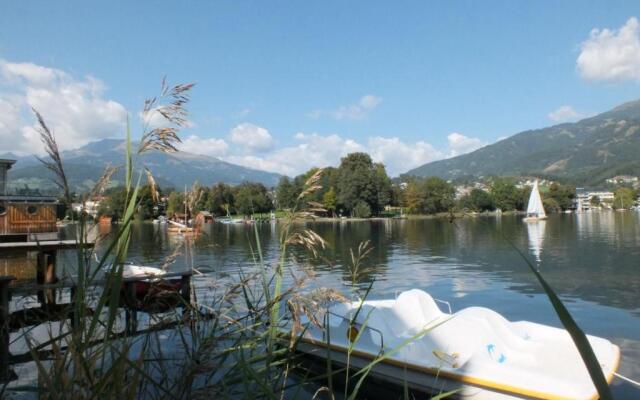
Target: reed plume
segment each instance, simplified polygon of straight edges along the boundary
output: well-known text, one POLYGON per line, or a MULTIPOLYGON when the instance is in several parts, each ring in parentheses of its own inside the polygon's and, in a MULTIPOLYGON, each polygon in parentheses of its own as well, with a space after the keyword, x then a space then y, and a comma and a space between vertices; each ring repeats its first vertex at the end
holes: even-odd
POLYGON ((40 136, 40 140, 44 144, 46 153, 51 160, 49 161, 39 157, 36 158, 48 169, 54 173, 54 177, 53 182, 57 187, 63 191, 64 196, 64 200, 67 205, 71 205, 71 197, 67 178, 63 166, 62 158, 54 135, 45 122, 41 114, 33 107, 32 110, 36 116, 39 125, 36 129, 40 136))
POLYGON ((172 86, 168 86, 164 77, 161 84, 161 92, 159 96, 145 100, 142 116, 145 123, 143 133, 138 150, 138 154, 153 150, 165 152, 177 152, 177 144, 182 142, 179 136, 179 129, 188 125, 188 113, 186 106, 190 99, 190 91, 195 85, 194 83, 184 84, 179 84, 172 86), (156 114, 160 115, 164 121, 164 126, 150 127, 152 119, 157 115, 156 114))

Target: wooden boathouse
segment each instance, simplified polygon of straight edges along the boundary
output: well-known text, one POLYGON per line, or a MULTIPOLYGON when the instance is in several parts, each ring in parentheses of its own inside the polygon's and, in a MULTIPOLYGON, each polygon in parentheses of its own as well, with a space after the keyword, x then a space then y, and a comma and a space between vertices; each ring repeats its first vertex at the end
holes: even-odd
POLYGON ((58 202, 55 197, 43 196, 25 196, 8 194, 8 180, 7 175, 8 171, 14 164, 15 160, 0 159, 0 243, 15 242, 50 241, 58 239, 57 216, 58 202))

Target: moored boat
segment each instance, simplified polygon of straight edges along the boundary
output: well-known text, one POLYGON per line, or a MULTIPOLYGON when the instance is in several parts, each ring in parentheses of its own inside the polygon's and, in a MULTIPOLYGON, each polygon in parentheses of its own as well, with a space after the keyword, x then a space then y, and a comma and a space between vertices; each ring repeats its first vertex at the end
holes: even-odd
MULTIPOLYGON (((420 290, 414 289, 402 293, 394 300, 372 300, 336 304, 318 312, 317 319, 325 322, 320 326, 310 324, 298 342, 297 349, 303 353, 324 359, 331 357, 332 362, 357 368, 365 368, 375 360, 379 360, 371 369, 370 374, 386 382, 434 393, 458 390, 455 396, 472 399, 597 399, 597 393, 579 353, 566 330, 526 321, 511 322, 492 310, 480 307, 470 307, 454 313, 442 312, 432 297, 420 290)), ((601 365, 608 382, 612 380, 620 361, 620 348, 605 339, 587 335, 590 344, 601 365)))
MULTIPOLYGON (((130 263, 125 263, 123 266, 121 290, 121 300, 128 308, 148 311, 149 310, 165 310, 175 306, 179 301, 179 296, 183 284, 182 277, 178 276, 166 277, 167 271, 160 268, 137 265, 130 263)), ((105 267, 105 271, 109 271, 113 267, 110 265, 105 267)))

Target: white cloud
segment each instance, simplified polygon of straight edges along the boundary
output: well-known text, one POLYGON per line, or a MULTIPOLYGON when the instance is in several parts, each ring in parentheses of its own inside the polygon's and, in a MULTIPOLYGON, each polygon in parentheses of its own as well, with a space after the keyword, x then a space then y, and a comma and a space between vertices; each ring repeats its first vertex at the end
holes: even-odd
POLYGON ((227 154, 229 146, 224 139, 214 138, 202 138, 195 135, 191 135, 182 140, 178 147, 179 150, 191 153, 206 155, 214 157, 221 157, 227 154))
POLYGON ((335 134, 323 135, 315 133, 309 134, 298 132, 293 137, 300 143, 262 154, 244 153, 240 150, 235 151, 231 148, 230 155, 223 158, 227 161, 253 168, 276 172, 290 176, 294 176, 302 173, 313 167, 338 166, 341 158, 352 152, 368 152, 374 161, 384 163, 390 175, 396 176, 411 169, 432 161, 465 153, 477 149, 485 144, 480 140, 455 133, 449 135, 449 147, 445 150, 440 150, 425 141, 419 141, 410 143, 404 142, 399 137, 385 137, 379 136, 367 138, 364 143, 335 134))
POLYGON ((316 119, 326 115, 338 120, 361 120, 366 118, 372 110, 373 110, 382 102, 381 98, 371 94, 367 94, 360 98, 357 103, 339 107, 338 109, 332 111, 314 110, 307 114, 308 117, 316 119))
POLYGON ((588 39, 582 43, 580 47, 581 51, 577 59, 577 69, 583 78, 589 80, 618 81, 631 80, 640 81, 640 34, 639 23, 637 17, 631 17, 619 30, 595 29, 591 31, 588 39))
POLYGON ((548 118, 553 121, 558 122, 562 122, 576 120, 584 117, 584 114, 577 111, 572 107, 568 105, 564 105, 553 111, 547 114, 548 118))
POLYGON ((76 148, 94 140, 123 135, 126 118, 126 110, 120 103, 103 98, 106 87, 103 82, 90 76, 78 80, 63 71, 30 63, 12 63, 0 59, 0 74, 3 83, 0 87, 0 96, 3 100, 0 104, 0 136, 2 143, 0 150, 35 153, 42 153, 43 149, 30 108, 34 108, 41 113, 49 127, 54 133, 61 149, 76 148))
POLYGON ((273 144, 273 139, 268 130, 262 127, 249 123, 242 123, 233 128, 230 133, 230 137, 232 142, 241 146, 244 146, 247 151, 256 150, 263 151, 269 149, 273 144))
POLYGON ((387 172, 394 176, 429 162, 443 158, 443 153, 435 148, 430 144, 424 141, 420 141, 413 143, 404 143, 397 137, 386 138, 384 137, 373 137, 368 140, 368 150, 374 161, 384 163, 387 168, 387 172))
POLYGON ((291 176, 297 175, 313 167, 324 167, 338 164, 341 157, 353 152, 366 151, 364 147, 353 140, 344 138, 334 134, 325 136, 313 133, 309 134, 299 133, 294 136, 300 143, 296 145, 281 148, 261 156, 253 155, 233 155, 225 158, 227 161, 254 168, 281 173, 291 176))
POLYGON ((471 152, 480 148, 486 145, 483 141, 477 138, 471 138, 456 132, 455 132, 448 135, 447 138, 449 147, 449 151, 448 156, 453 157, 471 152))

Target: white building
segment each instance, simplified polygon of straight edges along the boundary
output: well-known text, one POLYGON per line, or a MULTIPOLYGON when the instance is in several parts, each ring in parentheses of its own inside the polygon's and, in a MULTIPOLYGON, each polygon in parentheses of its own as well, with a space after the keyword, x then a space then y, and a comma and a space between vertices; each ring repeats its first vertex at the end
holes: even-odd
POLYGON ((591 200, 597 197, 601 203, 612 203, 614 200, 614 193, 607 191, 585 191, 579 188, 576 191, 576 206, 581 205, 583 209, 591 209, 591 200))

